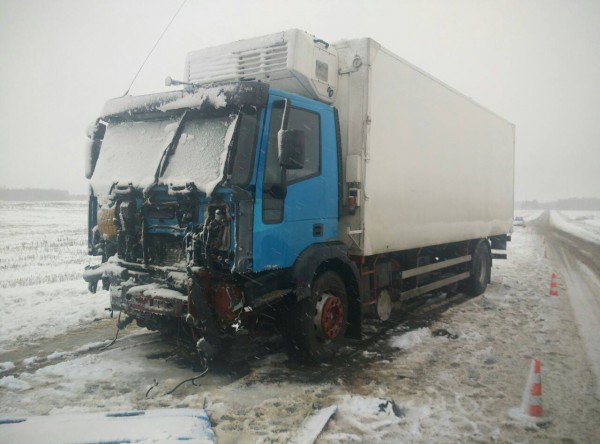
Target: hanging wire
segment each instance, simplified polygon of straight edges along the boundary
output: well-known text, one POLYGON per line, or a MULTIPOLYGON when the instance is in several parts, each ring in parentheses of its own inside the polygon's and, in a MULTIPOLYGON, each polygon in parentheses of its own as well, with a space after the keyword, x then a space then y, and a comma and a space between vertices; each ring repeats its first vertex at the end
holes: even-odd
POLYGON ((179 7, 163 31, 146 57, 145 59, 136 73, 127 90, 122 96, 126 96, 129 92, 144 66, 159 43, 177 16, 187 1, 188 0, 183 0, 179 7))
MULTIPOLYGON (((160 396, 167 396, 172 394, 180 387, 187 382, 191 382, 195 386, 201 386, 195 382, 195 381, 201 378, 207 374, 209 370, 208 365, 206 365, 204 370, 199 374, 192 377, 184 380, 177 384, 174 388, 160 396)), ((152 390, 160 384, 156 379, 154 379, 153 383, 146 392, 145 397, 147 398, 152 390)))
POLYGON ((119 333, 120 329, 119 327, 121 316, 121 312, 119 312, 119 315, 117 321, 117 330, 114 338, 111 342, 100 349, 100 351, 104 351, 116 343, 119 333))
POLYGON ((206 374, 209 370, 208 366, 206 366, 205 370, 201 373, 191 378, 182 381, 178 384, 172 389, 164 394, 163 396, 165 396, 169 395, 173 393, 182 385, 187 382, 191 382, 193 385, 198 386, 195 382, 198 379, 206 375, 206 374))

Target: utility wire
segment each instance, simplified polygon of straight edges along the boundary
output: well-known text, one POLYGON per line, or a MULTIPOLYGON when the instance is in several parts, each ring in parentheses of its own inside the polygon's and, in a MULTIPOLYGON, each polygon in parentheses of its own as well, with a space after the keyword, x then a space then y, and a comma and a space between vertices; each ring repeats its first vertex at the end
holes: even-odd
POLYGON ((141 65, 130 84, 127 90, 123 95, 124 97, 128 94, 130 90, 140 73, 143 68, 153 52, 171 25, 174 20, 177 16, 187 1, 188 0, 183 0, 181 4, 159 37, 141 65))

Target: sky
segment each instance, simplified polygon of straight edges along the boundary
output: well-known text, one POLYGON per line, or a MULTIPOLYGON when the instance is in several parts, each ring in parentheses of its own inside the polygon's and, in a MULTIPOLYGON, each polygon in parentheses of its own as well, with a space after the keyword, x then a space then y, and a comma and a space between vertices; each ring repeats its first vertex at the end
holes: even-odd
MULTIPOLYGON (((515 200, 547 200, 574 197, 600 197, 600 0, 405 0, 385 1, 187 0, 129 92, 135 95, 166 90, 164 77, 182 78, 185 55, 189 51, 293 28, 303 29, 330 43, 347 38, 371 37, 396 54, 452 86, 516 125, 515 178, 515 200)), ((95 120, 107 99, 123 95, 152 47, 179 6, 182 0, 0 0, 0 186, 16 188, 32 187, 65 189, 74 194, 87 194, 84 166, 85 131, 89 123, 95 120)))

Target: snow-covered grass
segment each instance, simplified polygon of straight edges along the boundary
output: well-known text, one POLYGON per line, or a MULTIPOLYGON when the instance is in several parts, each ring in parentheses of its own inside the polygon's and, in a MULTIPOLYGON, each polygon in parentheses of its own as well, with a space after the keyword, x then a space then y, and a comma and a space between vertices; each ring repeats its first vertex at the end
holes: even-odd
POLYGON ((106 317, 102 310, 108 305, 107 292, 100 292, 95 295, 88 293, 86 284, 82 279, 82 272, 86 264, 98 263, 98 258, 87 256, 87 204, 83 202, 0 202, 0 306, 0 351, 44 337, 51 337, 99 317, 106 317))
POLYGON ((80 279, 83 266, 96 261, 87 255, 87 204, 83 202, 45 202, 35 203, 13 202, 0 202, 0 288, 10 288, 80 279))

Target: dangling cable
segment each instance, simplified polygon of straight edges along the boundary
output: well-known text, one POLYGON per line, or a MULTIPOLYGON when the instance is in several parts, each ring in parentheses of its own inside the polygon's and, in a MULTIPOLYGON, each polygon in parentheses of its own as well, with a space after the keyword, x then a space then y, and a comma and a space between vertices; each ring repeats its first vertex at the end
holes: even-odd
POLYGON ((100 351, 103 351, 107 349, 116 343, 119 333, 120 329, 119 327, 121 316, 121 312, 119 312, 119 315, 117 321, 117 330, 114 338, 111 342, 100 349, 100 351))
MULTIPOLYGON (((187 382, 191 382, 194 386, 198 387, 201 386, 194 381, 198 380, 207 374, 209 370, 208 365, 206 365, 204 370, 199 374, 190 378, 184 380, 177 384, 174 388, 160 396, 167 396, 172 394, 180 387, 187 382)), ((146 392, 145 397, 147 398, 152 390, 159 385, 158 380, 154 379, 153 383, 146 392)))
POLYGON ((107 349, 116 343, 120 330, 122 330, 128 326, 129 324, 133 322, 134 318, 130 316, 127 317, 124 321, 120 321, 122 312, 119 312, 119 315, 117 321, 117 330, 114 339, 108 344, 100 349, 100 351, 103 351, 107 349))
POLYGON ((183 7, 187 0, 183 0, 181 4, 174 15, 169 22, 148 54, 132 80, 127 90, 122 96, 126 96, 129 92, 135 81, 148 60, 160 41, 161 41, 164 35, 167 31, 172 23, 179 13, 183 7))
POLYGON ((187 382, 192 382, 193 385, 198 386, 198 384, 195 384, 195 381, 200 378, 204 376, 209 370, 208 366, 206 366, 205 370, 199 374, 191 378, 182 381, 178 384, 172 389, 164 394, 163 396, 165 396, 169 395, 173 393, 182 385, 187 382))

